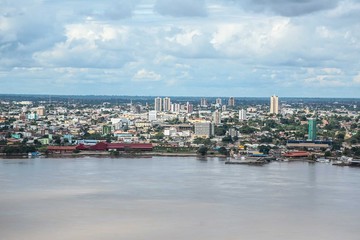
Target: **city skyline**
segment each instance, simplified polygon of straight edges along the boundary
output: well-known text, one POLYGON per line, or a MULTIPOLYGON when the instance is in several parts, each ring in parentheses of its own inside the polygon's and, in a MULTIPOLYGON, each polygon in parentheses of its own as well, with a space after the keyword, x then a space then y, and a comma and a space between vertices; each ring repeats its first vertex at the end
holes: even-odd
POLYGON ((200 0, 195 2, 187 0, 141 0, 129 1, 123 0, 91 1, 32 1, 15 0, 11 1, 1 1, 0 18, 0 79, 2 86, 0 94, 101 95, 186 96, 265 97, 275 93, 282 97, 356 98, 360 89, 360 65, 358 58, 360 51, 360 3, 354 0, 344 1, 337 0, 325 1, 252 1, 200 0))

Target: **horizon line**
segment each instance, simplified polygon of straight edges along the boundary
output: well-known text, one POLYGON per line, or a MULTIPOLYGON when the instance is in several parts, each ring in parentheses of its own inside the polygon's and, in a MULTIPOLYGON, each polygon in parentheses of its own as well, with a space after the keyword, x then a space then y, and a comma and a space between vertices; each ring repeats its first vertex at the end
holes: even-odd
MULTIPOLYGON (((188 98, 228 98, 232 97, 237 98, 269 98, 274 95, 257 97, 241 96, 185 96, 177 95, 179 96, 173 95, 174 96, 168 95, 118 95, 96 94, 41 94, 19 93, 0 93, 0 96, 6 96, 4 95, 11 96, 42 96, 46 97, 53 96, 61 97, 72 96, 87 97, 85 96, 104 97, 147 97, 151 98, 162 97, 188 98)), ((281 100, 281 98, 290 99, 295 99, 299 98, 306 99, 359 99, 360 101, 360 97, 312 97, 290 96, 292 97, 286 96, 281 96, 277 95, 281 100)))

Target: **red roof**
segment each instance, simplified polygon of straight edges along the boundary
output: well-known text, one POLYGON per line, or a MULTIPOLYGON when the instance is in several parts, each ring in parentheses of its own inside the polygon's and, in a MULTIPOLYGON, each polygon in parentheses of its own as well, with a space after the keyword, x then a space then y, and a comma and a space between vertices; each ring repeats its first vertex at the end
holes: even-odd
POLYGON ((78 150, 88 150, 90 147, 83 144, 79 144, 81 145, 77 145, 76 148, 78 150))
POLYGON ((125 148, 125 144, 123 143, 108 143, 107 146, 108 149, 123 149, 125 148))
POLYGON ((107 150, 107 143, 105 142, 100 142, 95 145, 93 146, 90 146, 90 150, 100 151, 104 151, 107 150))
POLYGON ((82 144, 75 146, 48 146, 48 150, 51 151, 64 151, 83 150, 104 151, 106 151, 110 149, 119 150, 131 149, 136 150, 152 150, 154 146, 150 143, 151 144, 143 143, 133 143, 129 144, 125 143, 114 143, 100 142, 93 146, 86 146, 82 144))

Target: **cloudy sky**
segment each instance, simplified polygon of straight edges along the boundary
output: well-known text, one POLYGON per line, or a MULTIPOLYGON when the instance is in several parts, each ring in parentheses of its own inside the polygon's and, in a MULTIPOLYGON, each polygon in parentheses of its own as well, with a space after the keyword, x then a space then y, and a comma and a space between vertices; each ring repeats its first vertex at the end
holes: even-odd
POLYGON ((73 94, 112 95, 213 96, 257 97, 275 94, 290 97, 360 97, 360 0, 152 0, 0 0, 0 93, 73 94))

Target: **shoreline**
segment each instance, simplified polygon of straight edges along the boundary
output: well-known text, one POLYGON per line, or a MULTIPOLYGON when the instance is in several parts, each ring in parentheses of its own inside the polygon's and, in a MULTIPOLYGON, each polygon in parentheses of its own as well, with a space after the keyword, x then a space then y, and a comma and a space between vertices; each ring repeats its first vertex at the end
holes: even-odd
POLYGON ((20 158, 24 159, 39 158, 72 158, 93 157, 100 157, 119 158, 123 158, 146 157, 160 156, 169 157, 212 157, 227 158, 226 156, 219 154, 210 154, 203 156, 196 153, 176 153, 154 152, 131 153, 121 153, 118 155, 113 155, 112 156, 110 152, 104 151, 106 152, 91 152, 69 153, 63 153, 59 154, 59 153, 44 155, 37 156, 33 157, 29 157, 28 154, 10 155, 0 155, 0 159, 15 159, 20 158))

